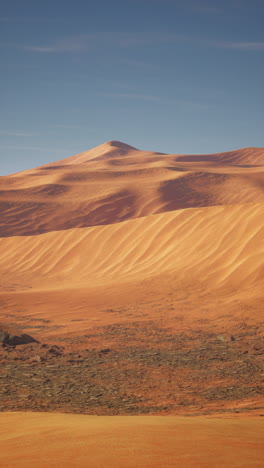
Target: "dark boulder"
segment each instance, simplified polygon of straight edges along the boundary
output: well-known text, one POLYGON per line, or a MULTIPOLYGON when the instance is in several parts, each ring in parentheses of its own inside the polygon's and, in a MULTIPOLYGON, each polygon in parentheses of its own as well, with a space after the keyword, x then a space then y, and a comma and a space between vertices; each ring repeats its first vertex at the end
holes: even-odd
POLYGON ((29 335, 23 333, 19 333, 17 330, 9 328, 3 327, 0 324, 0 343, 5 346, 6 345, 15 346, 19 345, 23 345, 31 343, 37 343, 38 341, 29 335))

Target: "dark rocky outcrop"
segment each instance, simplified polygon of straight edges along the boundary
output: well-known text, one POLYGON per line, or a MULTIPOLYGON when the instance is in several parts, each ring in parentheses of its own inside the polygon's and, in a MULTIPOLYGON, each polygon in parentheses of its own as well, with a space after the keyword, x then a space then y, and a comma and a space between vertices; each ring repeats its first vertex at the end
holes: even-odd
POLYGON ((12 346, 23 345, 31 343, 37 342, 37 340, 27 334, 21 333, 14 329, 3 327, 0 324, 0 343, 5 346, 8 345, 12 346))

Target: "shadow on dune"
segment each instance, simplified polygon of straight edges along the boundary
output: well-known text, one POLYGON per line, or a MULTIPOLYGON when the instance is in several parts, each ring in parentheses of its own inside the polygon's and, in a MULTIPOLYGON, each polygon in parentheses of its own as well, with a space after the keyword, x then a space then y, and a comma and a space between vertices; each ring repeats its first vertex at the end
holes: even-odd
POLYGON ((45 184, 47 185, 42 185, 35 187, 22 189, 8 190, 0 190, 0 197, 3 199, 10 196, 15 195, 18 199, 23 197, 27 197, 46 196, 50 196, 54 197, 59 196, 69 191, 70 187, 60 184, 45 184))
MULTIPOLYGON (((186 176, 164 182, 160 188, 160 191, 162 200, 165 204, 162 209, 162 211, 171 211, 181 209, 197 207, 210 206, 217 204, 217 199, 214 195, 212 189, 216 185, 222 185, 228 178, 228 176, 220 174, 210 174, 201 172, 197 172, 186 176)), ((181 170, 178 172, 185 172, 185 170, 181 170)))
POLYGON ((166 169, 176 172, 188 172, 189 170, 190 169, 178 167, 166 167, 166 169))
POLYGON ((72 166, 70 165, 51 165, 53 166, 48 166, 38 167, 37 170, 46 171, 59 170, 63 170, 67 169, 72 170, 72 166))
POLYGON ((211 154, 205 155, 201 155, 197 154, 177 156, 175 159, 176 162, 208 162, 215 163, 220 165, 225 164, 232 165, 236 165, 244 167, 251 167, 256 164, 263 163, 264 159, 263 148, 243 148, 243 149, 222 153, 211 154))
POLYGON ((245 168, 254 168, 263 167, 263 165, 259 165, 245 164, 232 164, 232 167, 245 168))
POLYGON ((17 201, 13 202, 0 202, 1 221, 0 232, 0 237, 37 235, 52 231, 56 231, 115 223, 134 217, 136 212, 136 198, 132 193, 127 190, 122 191, 93 202, 83 202, 75 203, 70 201, 66 203, 46 202, 21 202, 17 201))

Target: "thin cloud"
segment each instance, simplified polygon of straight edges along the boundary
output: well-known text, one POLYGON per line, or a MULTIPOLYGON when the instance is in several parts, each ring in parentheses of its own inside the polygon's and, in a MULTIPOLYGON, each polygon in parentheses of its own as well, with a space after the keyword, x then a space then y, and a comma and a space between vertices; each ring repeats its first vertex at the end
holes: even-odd
POLYGON ((216 107, 212 105, 205 102, 200 102, 192 100, 177 100, 175 103, 177 106, 181 108, 181 110, 186 111, 206 111, 215 109, 216 107))
POLYGON ((63 18, 52 18, 34 17, 0 17, 0 24, 1 22, 10 23, 37 23, 69 23, 69 20, 67 20, 63 18))
POLYGON ((67 124, 55 124, 51 126, 54 128, 70 129, 80 129, 81 127, 82 126, 67 124))
MULTIPOLYGON (((205 46, 214 48, 235 50, 239 50, 244 52, 257 51, 263 51, 264 49, 264 42, 244 41, 226 41, 197 38, 195 42, 201 46, 205 46)), ((194 40, 191 41, 194 42, 194 40)))
POLYGON ((47 148, 31 146, 11 145, 6 145, 2 146, 1 144, 0 149, 1 150, 17 150, 24 151, 22 150, 31 151, 41 152, 58 153, 68 153, 69 151, 69 149, 61 149, 47 148))
POLYGON ((164 44, 182 40, 185 38, 179 35, 163 33, 127 33, 105 32, 93 34, 85 34, 57 40, 50 44, 23 46, 24 50, 41 53, 60 53, 83 52, 95 47, 112 47, 127 48, 139 46, 149 46, 164 43, 164 44))
MULTIPOLYGON (((83 53, 95 48, 122 48, 145 47, 157 45, 182 43, 213 47, 218 48, 240 50, 245 52, 256 51, 264 51, 264 42, 246 41, 219 41, 175 34, 161 33, 132 33, 102 32, 93 34, 85 34, 59 39, 50 44, 36 45, 30 45, 22 46, 24 50, 39 53, 53 54, 60 53, 83 53)), ((136 67, 148 67, 148 65, 141 61, 124 59, 122 63, 136 67)))
POLYGON ((156 103, 173 105, 176 107, 174 108, 178 107, 182 110, 187 111, 206 111, 211 110, 215 108, 215 106, 206 102, 200 102, 193 100, 184 100, 171 98, 162 97, 151 95, 136 93, 101 93, 97 95, 101 97, 120 99, 138 100, 152 102, 156 102, 156 103))
POLYGON ((131 59, 120 59, 118 63, 119 63, 126 66, 138 69, 146 70, 151 69, 151 70, 156 69, 156 66, 154 64, 147 62, 139 60, 131 59))
POLYGON ((225 42, 221 43, 220 41, 219 46, 220 47, 232 49, 244 51, 264 51, 264 42, 225 42))
POLYGON ((89 45, 87 38, 82 36, 78 36, 76 37, 66 38, 55 41, 52 45, 38 46, 25 46, 24 49, 29 51, 43 53, 58 53, 69 52, 67 53, 76 52, 86 51, 89 45))
POLYGON ((50 126, 51 127, 54 129, 63 129, 76 130, 85 129, 86 132, 93 132, 96 130, 85 127, 85 125, 81 125, 63 124, 55 124, 50 126))
MULTIPOLYGON (((189 8, 195 12, 201 13, 204 14, 217 14, 222 13, 223 9, 218 6, 215 6, 203 4, 196 3, 189 6, 189 8)), ((185 5, 185 8, 188 8, 188 5, 185 5)))
POLYGON ((31 133, 18 132, 14 131, 10 131, 2 130, 4 131, 0 131, 0 135, 6 136, 23 137, 32 137, 35 135, 31 133))
POLYGON ((222 12, 223 11, 222 9, 218 7, 208 6, 201 6, 199 7, 193 8, 202 13, 214 14, 218 14, 222 12))
POLYGON ((138 100, 148 101, 153 102, 160 102, 162 101, 160 97, 156 96, 142 94, 132 93, 102 93, 99 95, 103 97, 116 98, 138 100))

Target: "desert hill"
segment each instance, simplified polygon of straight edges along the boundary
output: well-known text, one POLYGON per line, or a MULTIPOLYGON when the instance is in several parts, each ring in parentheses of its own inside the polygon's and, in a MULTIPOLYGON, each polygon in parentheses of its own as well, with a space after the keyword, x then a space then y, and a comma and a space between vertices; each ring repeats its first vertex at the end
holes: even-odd
POLYGON ((264 148, 251 148, 212 155, 169 155, 138 150, 123 143, 111 141, 86 152, 63 160, 30 170, 0 178, 0 204, 1 216, 0 237, 42 234, 46 232, 110 224, 161 213, 189 208, 264 202, 264 148))

